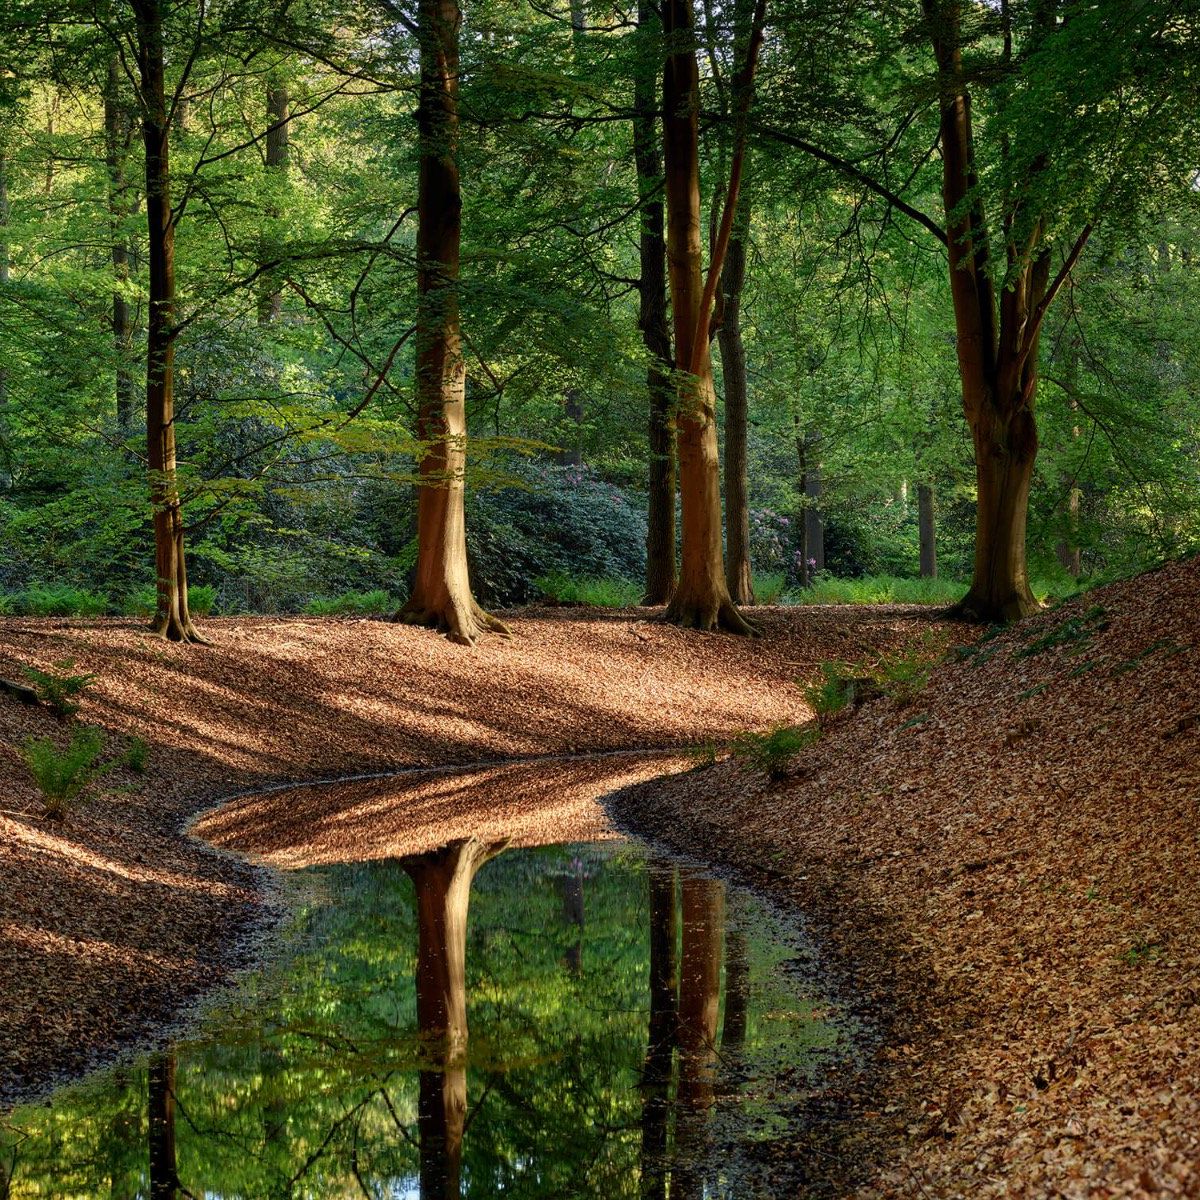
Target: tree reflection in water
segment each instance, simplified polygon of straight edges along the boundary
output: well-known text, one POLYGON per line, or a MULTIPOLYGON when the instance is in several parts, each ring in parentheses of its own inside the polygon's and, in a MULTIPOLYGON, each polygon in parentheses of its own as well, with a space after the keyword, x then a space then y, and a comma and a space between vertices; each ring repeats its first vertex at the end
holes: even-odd
POLYGON ((0 1200, 39 1198, 290 1200, 360 1196, 420 1200, 587 1197, 597 1200, 675 1200, 730 1195, 726 1111, 738 1113, 740 1080, 784 1062, 793 1067, 834 1039, 777 971, 791 952, 753 901, 738 897, 738 921, 725 921, 725 887, 694 872, 614 845, 508 850, 467 839, 418 858, 316 871, 285 959, 207 1017, 199 1037, 58 1095, 50 1107, 29 1107, 0 1118, 0 1200), (722 1170, 709 1169, 716 1147, 722 1170))

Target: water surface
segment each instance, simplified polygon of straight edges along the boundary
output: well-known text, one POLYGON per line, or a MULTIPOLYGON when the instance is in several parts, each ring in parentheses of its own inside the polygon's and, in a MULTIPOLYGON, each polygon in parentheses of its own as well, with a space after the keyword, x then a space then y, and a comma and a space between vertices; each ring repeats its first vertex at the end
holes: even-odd
POLYGON ((194 1034, 163 1052, 103 1073, 0 1119, 0 1197, 152 1198, 203 1197, 255 1200, 326 1198, 656 1197, 665 1200, 774 1195, 760 1168, 763 1147, 778 1137, 815 1076, 846 1048, 846 1027, 829 1001, 805 989, 791 965, 800 951, 791 935, 752 897, 693 870, 650 857, 627 842, 515 850, 466 842, 417 858, 301 872, 302 896, 278 960, 204 1015, 194 1034))

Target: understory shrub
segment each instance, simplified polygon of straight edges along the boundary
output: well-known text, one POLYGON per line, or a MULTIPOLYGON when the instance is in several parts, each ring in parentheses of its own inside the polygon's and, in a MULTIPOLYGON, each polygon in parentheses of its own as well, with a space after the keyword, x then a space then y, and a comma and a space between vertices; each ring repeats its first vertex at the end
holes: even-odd
POLYGON ((801 605, 816 604, 912 604, 949 605, 959 600, 967 592, 967 585, 951 579, 907 578, 877 575, 858 578, 837 578, 833 576, 822 576, 809 586, 791 593, 790 601, 801 605))
POLYGON ((556 571, 541 577, 534 583, 547 600, 560 604, 576 604, 595 607, 622 608, 637 606, 640 602, 645 588, 641 583, 626 579, 575 579, 563 572, 556 571))
POLYGON ((69 658, 60 661, 45 671, 31 667, 22 668, 24 675, 30 680, 40 700, 45 704, 62 720, 76 713, 80 706, 76 698, 82 695, 98 677, 93 673, 73 674, 74 660, 69 658))
POLYGON ((134 736, 130 740, 123 759, 124 764, 132 771, 137 774, 144 774, 147 765, 149 754, 149 748, 144 739, 134 736))
POLYGON ((70 744, 65 750, 60 751, 49 737, 26 739, 23 755, 35 782, 41 793, 44 813, 49 819, 62 820, 70 809, 76 805, 91 784, 112 766, 98 762, 103 749, 103 737, 99 730, 92 727, 80 727, 74 731, 70 744))
POLYGON ((805 726, 778 725, 764 734, 744 733, 735 738, 731 747, 734 756, 766 774, 773 780, 782 779, 793 760, 804 750, 816 743, 820 736, 819 729, 811 725, 805 726))
POLYGON ((401 601, 382 588, 361 592, 349 591, 335 597, 315 598, 309 601, 305 607, 306 614, 319 616, 393 614, 401 607, 401 601))
POLYGON ((56 616, 79 617, 102 615, 109 609, 109 602, 105 596, 87 589, 64 584, 36 584, 9 596, 12 610, 21 615, 40 617, 56 616))
POLYGON ((774 605, 783 602, 783 597, 786 585, 786 574, 780 570, 776 572, 765 572, 753 577, 753 583, 755 599, 758 604, 765 605, 774 605))

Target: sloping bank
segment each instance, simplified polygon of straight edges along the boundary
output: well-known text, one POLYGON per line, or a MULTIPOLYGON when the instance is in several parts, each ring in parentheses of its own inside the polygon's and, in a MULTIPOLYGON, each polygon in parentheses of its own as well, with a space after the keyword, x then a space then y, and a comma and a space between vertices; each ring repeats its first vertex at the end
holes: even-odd
POLYGON ((1200 655, 1197 651, 1200 567, 1194 559, 1099 591, 972 648, 940 670, 911 705, 878 699, 835 724, 778 785, 731 762, 626 789, 612 801, 618 821, 688 852, 724 861, 807 915, 835 969, 890 1029, 874 1069, 887 1101, 878 1105, 864 1088, 861 1121, 899 1138, 904 1150, 859 1190, 870 1197, 1200 1195, 1200 655))
MULTIPOLYGON (((30 1096, 120 1049, 153 1037, 253 957, 270 874, 234 853, 220 853, 184 832, 198 813, 229 797, 283 784, 431 767, 634 748, 665 748, 808 716, 794 678, 824 659, 885 650, 913 634, 912 612, 879 610, 763 611, 761 640, 701 636, 654 623, 651 613, 527 612, 513 617, 513 640, 489 639, 470 652, 426 631, 361 619, 238 618, 208 621, 211 647, 182 647, 155 641, 132 622, 0 619, 0 676, 18 678, 23 664, 46 669, 70 659, 72 672, 96 674, 77 719, 102 731, 108 756, 116 760, 136 736, 149 745, 144 773, 117 766, 63 824, 46 820, 20 751, 29 736, 68 743, 72 729, 43 710, 0 698, 0 1106, 30 1096)), ((601 827, 596 795, 662 768, 616 761, 596 771, 541 764, 510 772, 365 784, 352 790, 275 793, 209 818, 204 828, 217 840, 287 866, 427 848, 425 843, 500 826, 526 840, 589 835, 601 827)))

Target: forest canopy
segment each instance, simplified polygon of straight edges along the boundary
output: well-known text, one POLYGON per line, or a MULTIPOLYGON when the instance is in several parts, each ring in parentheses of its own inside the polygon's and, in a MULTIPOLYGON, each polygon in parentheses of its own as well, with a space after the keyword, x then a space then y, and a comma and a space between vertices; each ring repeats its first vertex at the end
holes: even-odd
POLYGON ((1198 546, 1199 214, 1200 5, 1129 0, 787 0, 613 4, 369 0, 361 5, 225 0, 15 0, 0 20, 0 607, 145 612, 166 637, 200 640, 202 612, 380 609, 468 642, 501 624, 487 611, 602 579, 684 624, 749 631, 740 609, 834 576, 938 574, 957 584, 963 615, 997 621, 1033 611, 1036 592, 1131 571, 1198 546))

